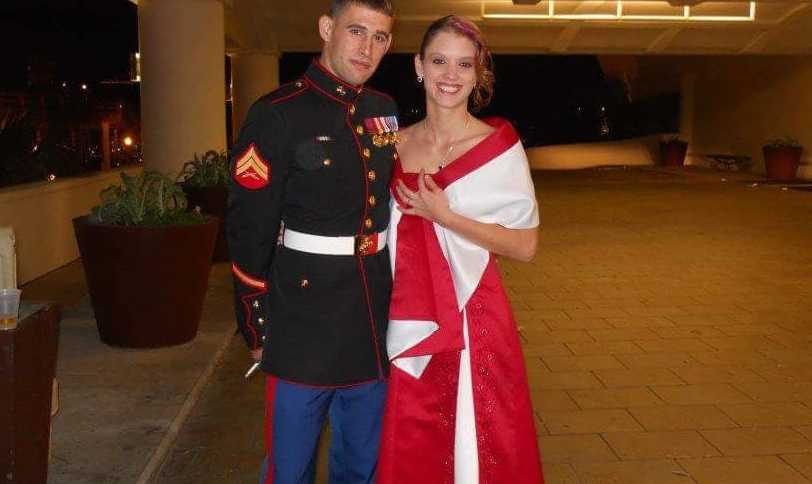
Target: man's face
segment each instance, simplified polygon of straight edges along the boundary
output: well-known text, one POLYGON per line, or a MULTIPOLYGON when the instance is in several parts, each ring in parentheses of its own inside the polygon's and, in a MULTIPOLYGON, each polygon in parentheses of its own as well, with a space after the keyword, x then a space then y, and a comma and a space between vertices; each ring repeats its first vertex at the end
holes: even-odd
POLYGON ((319 30, 324 43, 320 62, 332 73, 346 82, 355 85, 362 85, 372 76, 391 43, 392 18, 383 13, 356 4, 350 3, 333 18, 326 15, 319 19, 319 30))

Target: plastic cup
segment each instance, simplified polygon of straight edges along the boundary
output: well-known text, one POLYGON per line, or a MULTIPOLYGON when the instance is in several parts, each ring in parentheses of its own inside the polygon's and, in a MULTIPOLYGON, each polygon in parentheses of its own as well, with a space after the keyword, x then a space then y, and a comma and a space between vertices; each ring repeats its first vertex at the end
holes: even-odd
POLYGON ((12 330, 16 328, 17 324, 20 302, 21 291, 18 289, 0 289, 0 330, 12 330))

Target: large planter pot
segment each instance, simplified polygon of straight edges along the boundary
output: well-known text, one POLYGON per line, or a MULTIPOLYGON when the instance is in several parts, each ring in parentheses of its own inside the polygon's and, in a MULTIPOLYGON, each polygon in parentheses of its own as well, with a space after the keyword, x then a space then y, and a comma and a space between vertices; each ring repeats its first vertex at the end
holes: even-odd
POLYGON ((146 348, 176 345, 190 341, 196 336, 208 283, 212 254, 219 224, 218 219, 210 218, 203 224, 156 227, 126 227, 90 223, 85 216, 73 220, 74 227, 101 340, 109 345, 130 348, 146 348))
POLYGON ((664 166, 684 166, 685 159, 687 153, 688 143, 683 141, 675 141, 670 141, 660 143, 661 161, 664 166))
POLYGON ((187 196, 188 203, 190 207, 199 206, 203 213, 210 215, 219 219, 220 223, 220 227, 215 246, 213 258, 214 262, 223 262, 229 260, 228 248, 226 235, 225 218, 227 210, 228 189, 224 186, 199 188, 195 187, 188 187, 184 186, 183 189, 187 196))
POLYGON ((803 148, 783 147, 772 147, 764 146, 763 151, 767 178, 771 180, 782 181, 791 181, 795 179, 803 151, 803 148))

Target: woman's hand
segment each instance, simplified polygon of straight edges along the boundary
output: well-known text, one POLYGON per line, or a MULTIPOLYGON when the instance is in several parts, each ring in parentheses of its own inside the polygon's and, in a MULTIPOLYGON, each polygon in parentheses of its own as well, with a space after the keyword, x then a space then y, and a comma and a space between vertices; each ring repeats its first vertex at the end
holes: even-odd
POLYGON ((499 255, 522 261, 531 261, 536 253, 538 237, 538 228, 520 229, 511 229, 497 224, 480 222, 451 211, 447 195, 422 169, 418 175, 418 191, 412 191, 399 179, 396 188, 400 200, 409 206, 400 205, 400 210, 404 213, 422 217, 462 236, 489 251, 499 255))
POLYGON ((453 213, 450 208, 449 202, 445 193, 434 181, 432 177, 421 170, 418 175, 418 191, 411 191, 400 179, 396 188, 401 199, 405 201, 410 207, 401 206, 401 211, 407 214, 420 216, 430 221, 435 222, 444 227, 453 215, 453 213))

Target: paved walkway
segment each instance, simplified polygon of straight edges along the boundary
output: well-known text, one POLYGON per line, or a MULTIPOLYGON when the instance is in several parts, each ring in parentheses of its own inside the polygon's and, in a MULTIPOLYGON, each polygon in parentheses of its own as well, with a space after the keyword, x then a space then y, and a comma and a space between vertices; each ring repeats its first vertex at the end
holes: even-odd
POLYGON ((57 365, 60 409, 52 424, 51 453, 48 482, 52 484, 142 483, 157 470, 183 417, 193 406, 234 333, 233 313, 230 309, 230 270, 223 263, 213 268, 198 334, 194 342, 169 348, 142 350, 130 350, 110 347, 100 342, 86 290, 81 264, 74 263, 23 288, 23 297, 30 300, 56 301, 63 306, 57 365))
POLYGON ((612 170, 542 175, 538 182, 544 227, 539 257, 533 265, 503 264, 522 332, 536 409, 539 417, 541 451, 551 483, 794 483, 812 479, 812 399, 810 337, 812 333, 812 225, 808 223, 812 201, 809 193, 785 191, 773 186, 752 186, 736 181, 722 182, 720 176, 677 176, 673 172, 612 170))
MULTIPOLYGON (((812 250, 812 193, 745 183, 742 177, 727 177, 713 172, 620 168, 574 172, 543 172, 537 178, 543 228, 538 257, 532 265, 501 261, 523 340, 547 483, 684 484, 766 483, 785 484, 812 482, 812 250)), ((247 355, 239 340, 233 341, 159 472, 160 483, 254 483, 261 450, 262 380, 243 381, 247 355)), ((228 285, 213 281, 220 291, 228 285)))

